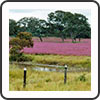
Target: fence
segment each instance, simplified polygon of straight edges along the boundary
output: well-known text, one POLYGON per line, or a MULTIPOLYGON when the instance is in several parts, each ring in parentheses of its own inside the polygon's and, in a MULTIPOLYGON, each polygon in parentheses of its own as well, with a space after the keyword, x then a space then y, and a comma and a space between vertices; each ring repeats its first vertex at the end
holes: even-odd
MULTIPOLYGON (((87 72, 86 71, 90 72, 92 70, 89 68, 78 68, 74 67, 76 68, 72 67, 67 67, 67 65, 63 66, 55 65, 41 64, 34 63, 26 62, 21 62, 17 63, 19 62, 15 62, 11 63, 10 61, 10 64, 15 64, 22 65, 26 65, 23 67, 27 66, 34 66, 32 65, 37 66, 44 66, 44 70, 46 66, 47 68, 48 66, 48 70, 50 68, 55 69, 53 68, 57 69, 58 67, 59 70, 54 70, 57 71, 64 72, 64 84, 66 84, 67 80, 67 72, 85 72, 83 71, 87 72), (61 68, 62 69, 60 69, 60 68, 61 68)), ((27 70, 28 69, 24 68, 24 73, 23 86, 25 89, 26 85, 26 74, 27 70)), ((35 67, 33 67, 33 68, 34 68, 35 67)), ((51 69, 51 71, 52 71, 52 70, 51 69)))
MULTIPOLYGON (((65 67, 66 66, 55 65, 41 64, 29 62, 18 62, 20 63, 16 62, 11 63, 13 62, 9 63, 11 64, 15 64, 29 66, 34 66, 36 67, 32 67, 32 69, 46 71, 52 71, 63 72, 65 67), (38 66, 39 66, 39 67, 38 68, 38 66)), ((67 70, 67 72, 90 72, 91 70, 90 66, 89 68, 87 68, 73 67, 68 67, 67 70)))

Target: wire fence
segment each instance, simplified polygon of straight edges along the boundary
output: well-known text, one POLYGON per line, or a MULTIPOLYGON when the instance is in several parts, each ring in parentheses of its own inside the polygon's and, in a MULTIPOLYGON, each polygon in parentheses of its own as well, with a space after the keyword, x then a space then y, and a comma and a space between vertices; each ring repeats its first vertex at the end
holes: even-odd
MULTIPOLYGON (((22 65, 27 66, 25 67, 31 66, 32 70, 46 71, 50 71, 63 72, 64 70, 65 66, 56 65, 42 64, 35 63, 29 62, 10 62, 10 64, 16 64, 20 66, 22 65), (32 66, 33 66, 33 67, 32 68, 32 66)), ((67 72, 90 72, 91 71, 91 67, 87 68, 81 67, 68 67, 67 70, 67 72)))

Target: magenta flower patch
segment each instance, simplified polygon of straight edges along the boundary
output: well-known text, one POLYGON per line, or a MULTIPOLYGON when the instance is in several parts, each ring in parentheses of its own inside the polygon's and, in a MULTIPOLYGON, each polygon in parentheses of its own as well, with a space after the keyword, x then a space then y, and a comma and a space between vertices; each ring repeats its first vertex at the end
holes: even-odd
POLYGON ((59 42, 52 42, 48 41, 40 42, 35 40, 34 43, 34 47, 32 48, 24 48, 24 53, 33 54, 53 54, 68 55, 83 56, 91 56, 91 39, 82 39, 80 43, 71 43, 71 39, 67 39, 66 38, 65 43, 59 42))

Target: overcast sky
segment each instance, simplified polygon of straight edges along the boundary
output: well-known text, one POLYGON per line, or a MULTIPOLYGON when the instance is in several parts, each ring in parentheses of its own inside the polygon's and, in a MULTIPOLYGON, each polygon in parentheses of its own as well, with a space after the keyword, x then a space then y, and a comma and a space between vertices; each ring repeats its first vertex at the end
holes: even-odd
MULTIPOLYGON (((47 20, 47 17, 50 12, 52 12, 56 11, 56 9, 10 9, 9 12, 9 18, 12 19, 16 20, 17 21, 22 18, 25 17, 35 17, 40 19, 44 19, 47 20)), ((75 13, 79 13, 85 15, 88 19, 88 21, 91 25, 91 10, 87 9, 58 9, 58 10, 62 10, 68 12, 75 13)))

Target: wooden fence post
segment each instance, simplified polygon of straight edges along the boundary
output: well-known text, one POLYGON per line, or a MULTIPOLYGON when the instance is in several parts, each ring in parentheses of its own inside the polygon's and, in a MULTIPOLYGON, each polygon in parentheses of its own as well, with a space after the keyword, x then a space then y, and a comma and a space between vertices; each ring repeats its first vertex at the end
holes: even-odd
POLYGON ((64 84, 66 84, 67 76, 67 65, 65 65, 64 77, 64 84))
POLYGON ((24 89, 26 85, 26 76, 27 70, 28 69, 24 68, 24 78, 23 85, 24 89))

